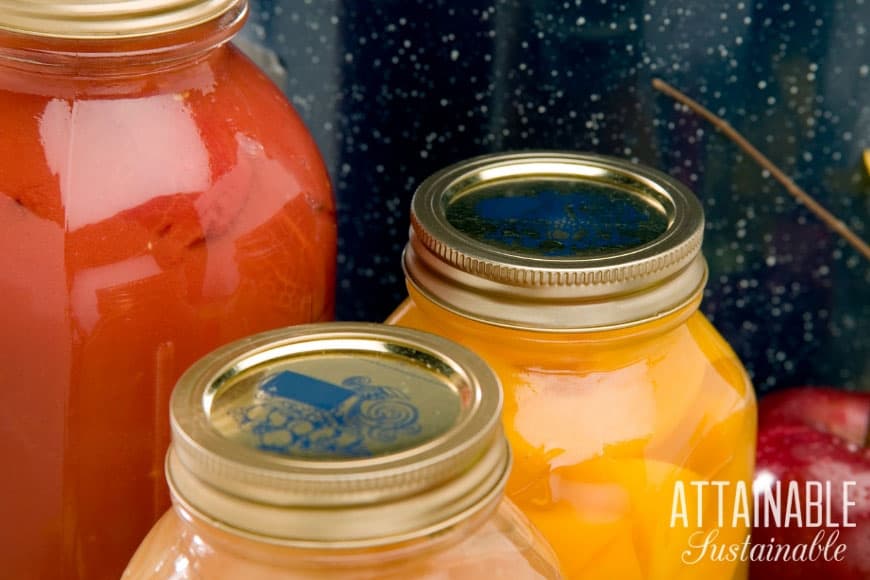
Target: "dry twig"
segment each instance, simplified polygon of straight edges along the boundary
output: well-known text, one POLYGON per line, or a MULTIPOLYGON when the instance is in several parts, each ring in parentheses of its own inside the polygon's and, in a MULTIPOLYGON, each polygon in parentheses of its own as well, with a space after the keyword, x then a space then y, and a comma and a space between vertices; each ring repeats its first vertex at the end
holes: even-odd
POLYGON ((866 243, 842 221, 832 214, 779 169, 776 165, 757 149, 726 121, 680 91, 660 79, 655 78, 652 82, 654 88, 669 96, 687 107, 705 119, 735 143, 763 168, 782 184, 791 195, 806 206, 813 213, 834 231, 844 238, 867 259, 870 260, 870 246, 866 243))

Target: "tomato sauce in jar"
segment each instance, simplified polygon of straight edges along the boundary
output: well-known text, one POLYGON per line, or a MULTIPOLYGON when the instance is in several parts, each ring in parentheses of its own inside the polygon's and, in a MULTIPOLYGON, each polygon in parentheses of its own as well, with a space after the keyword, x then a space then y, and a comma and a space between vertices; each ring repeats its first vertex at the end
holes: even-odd
POLYGON ((0 2, 0 321, 0 405, 5 409, 0 459, 10 472, 0 485, 0 543, 5 576, 20 578, 117 578, 139 541, 169 503, 163 479, 163 459, 169 441, 168 404, 170 390, 184 369, 201 355, 243 335, 285 325, 332 318, 336 240, 334 204, 327 174, 312 138, 279 90, 228 41, 247 17, 245 1, 195 2, 178 1, 157 3, 71 2, 52 6, 20 1, 0 2))

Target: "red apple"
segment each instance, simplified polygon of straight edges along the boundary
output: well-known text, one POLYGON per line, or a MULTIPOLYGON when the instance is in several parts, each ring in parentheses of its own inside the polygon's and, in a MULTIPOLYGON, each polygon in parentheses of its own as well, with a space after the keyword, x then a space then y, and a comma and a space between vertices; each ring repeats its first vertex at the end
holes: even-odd
MULTIPOLYGON (((870 432, 870 393, 859 393, 819 387, 804 387, 784 390, 767 395, 759 402, 759 428, 754 489, 757 495, 763 488, 774 489, 778 480, 782 491, 782 516, 786 508, 787 489, 792 481, 798 487, 802 511, 806 513, 807 482, 821 482, 823 491, 829 481, 830 495, 820 493, 826 518, 821 527, 776 526, 774 522, 756 522, 752 538, 754 546, 769 544, 796 546, 811 543, 820 530, 824 530, 826 539, 838 531, 837 543, 847 546, 840 554, 842 561, 819 559, 815 562, 753 561, 750 567, 752 580, 806 579, 843 580, 870 580, 870 448, 867 443, 870 432), (844 496, 856 504, 844 507, 844 496), (844 487, 843 482, 856 482, 844 487), (856 524, 845 528, 845 523, 856 524), (829 522, 840 526, 828 526, 829 522)), ((812 493, 819 490, 818 484, 811 483, 812 493)), ((833 546, 827 553, 833 557, 833 546)))

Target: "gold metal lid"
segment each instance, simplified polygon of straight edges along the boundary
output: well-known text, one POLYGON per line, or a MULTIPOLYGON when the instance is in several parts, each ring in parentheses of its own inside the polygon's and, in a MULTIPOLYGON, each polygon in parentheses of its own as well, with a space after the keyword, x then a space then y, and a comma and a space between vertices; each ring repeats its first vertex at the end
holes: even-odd
POLYGON ((699 294, 707 278, 706 264, 700 252, 704 225, 702 206, 688 188, 661 172, 613 158, 589 154, 540 151, 483 156, 451 166, 424 180, 412 199, 410 239, 402 259, 406 274, 413 287, 438 304, 465 317, 495 325, 552 332, 584 332, 623 327, 672 313, 699 294))
POLYGON ((247 13, 247 0, 0 0, 0 30, 37 36, 72 39, 111 39, 132 38, 171 32, 196 26, 220 17, 234 9, 241 12, 240 17, 247 13))
POLYGON ((389 544, 436 532, 492 505, 502 492, 511 460, 500 422, 502 397, 498 379, 480 357, 448 340, 418 331, 368 323, 328 323, 293 327, 260 334, 225 346, 195 363, 180 379, 171 399, 172 446, 167 459, 167 478, 176 500, 215 525, 241 535, 294 546, 351 547, 389 544))

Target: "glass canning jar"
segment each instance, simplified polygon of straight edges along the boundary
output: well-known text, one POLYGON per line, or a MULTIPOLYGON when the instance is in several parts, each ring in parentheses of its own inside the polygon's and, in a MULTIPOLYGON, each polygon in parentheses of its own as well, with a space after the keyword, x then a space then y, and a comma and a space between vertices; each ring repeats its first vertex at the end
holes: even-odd
POLYGON ((461 343, 478 353, 499 374, 505 393, 504 426, 516 458, 506 493, 551 542, 568 579, 728 579, 746 576, 747 562, 702 560, 688 565, 682 554, 714 533, 716 546, 741 544, 750 532, 744 520, 731 520, 739 489, 751 483, 755 448, 756 410, 753 389, 736 355, 698 309, 708 271, 701 251, 703 212, 696 198, 681 184, 659 172, 608 157, 558 152, 532 152, 481 157, 449 167, 423 182, 412 201, 412 229, 403 259, 410 297, 388 318, 389 323, 431 331, 461 343), (674 512, 683 498, 690 513, 674 512))
POLYGON ((365 323, 330 323, 269 332, 224 347, 194 364, 180 379, 171 402, 173 438, 165 469, 175 503, 144 541, 123 576, 127 579, 189 578, 271 580, 477 579, 482 577, 521 580, 560 578, 554 555, 525 517, 502 496, 511 461, 499 418, 502 400, 497 377, 477 356, 448 340, 418 331, 365 323))
POLYGON ((247 16, 245 0, 40 1, 0 0, 0 295, 0 406, 9 410, 0 423, 7 442, 0 449, 0 461, 15 473, 0 484, 0 543, 5 576, 17 578, 117 578, 139 541, 170 503, 162 476, 163 458, 169 441, 168 404, 170 389, 185 368, 209 350, 242 336, 289 324, 332 318, 336 236, 333 197, 321 156, 299 117, 275 86, 229 42, 247 16))

